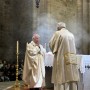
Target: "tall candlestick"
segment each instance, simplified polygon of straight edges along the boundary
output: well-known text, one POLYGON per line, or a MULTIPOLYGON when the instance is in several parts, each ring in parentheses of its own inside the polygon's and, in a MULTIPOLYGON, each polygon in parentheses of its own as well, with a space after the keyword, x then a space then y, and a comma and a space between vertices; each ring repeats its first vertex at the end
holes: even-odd
POLYGON ((18 54, 19 46, 19 42, 17 40, 17 52, 18 54))
POLYGON ((16 81, 14 86, 15 90, 20 90, 20 84, 18 78, 18 70, 19 64, 18 66, 18 61, 19 49, 19 41, 17 41, 16 49, 17 47, 16 51, 17 49, 16 53, 17 57, 16 68, 16 81))

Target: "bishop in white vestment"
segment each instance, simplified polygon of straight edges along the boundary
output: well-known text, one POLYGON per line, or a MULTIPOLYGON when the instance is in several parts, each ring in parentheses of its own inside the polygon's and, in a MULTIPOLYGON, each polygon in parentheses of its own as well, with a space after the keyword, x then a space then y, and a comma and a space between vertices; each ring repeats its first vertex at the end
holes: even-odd
POLYGON ((52 72, 52 81, 50 82, 54 83, 54 90, 75 90, 79 89, 77 87, 77 83, 79 80, 79 74, 77 64, 76 50, 74 36, 72 33, 65 28, 66 27, 65 23, 61 22, 59 23, 58 24, 57 29, 58 29, 54 34, 51 39, 49 43, 50 48, 52 52, 54 55, 53 71, 52 72))
MULTIPOLYGON (((34 34, 32 39, 34 39, 28 44, 27 44, 26 48, 25 59, 24 63, 23 76, 23 81, 30 86, 30 88, 41 88, 42 86, 43 81, 45 77, 45 71, 44 58, 45 50, 42 45, 39 44, 39 35, 38 34, 34 34)), ((39 89, 35 89, 37 90, 39 89)))

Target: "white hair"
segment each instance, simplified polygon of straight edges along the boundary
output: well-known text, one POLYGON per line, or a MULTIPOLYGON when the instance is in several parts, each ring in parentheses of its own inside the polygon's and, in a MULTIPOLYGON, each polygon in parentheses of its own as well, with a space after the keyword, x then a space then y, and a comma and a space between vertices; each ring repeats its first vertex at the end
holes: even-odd
POLYGON ((33 34, 32 40, 33 39, 35 39, 37 37, 41 37, 37 34, 33 34))
POLYGON ((61 27, 66 27, 66 24, 64 22, 59 22, 57 25, 57 27, 63 28, 61 27))

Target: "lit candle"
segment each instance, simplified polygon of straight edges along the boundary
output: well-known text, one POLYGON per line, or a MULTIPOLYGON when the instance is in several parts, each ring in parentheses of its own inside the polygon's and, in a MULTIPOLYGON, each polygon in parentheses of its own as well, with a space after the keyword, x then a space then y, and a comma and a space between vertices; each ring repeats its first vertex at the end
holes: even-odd
POLYGON ((17 52, 18 54, 19 46, 19 42, 17 40, 17 52))

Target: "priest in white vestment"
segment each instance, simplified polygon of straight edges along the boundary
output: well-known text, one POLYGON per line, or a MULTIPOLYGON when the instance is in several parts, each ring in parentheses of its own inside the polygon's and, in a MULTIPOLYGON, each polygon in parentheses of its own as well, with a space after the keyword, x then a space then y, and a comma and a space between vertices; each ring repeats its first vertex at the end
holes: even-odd
POLYGON ((58 22, 57 30, 52 37, 49 43, 50 48, 52 52, 54 55, 54 60, 52 74, 52 81, 50 82, 54 83, 54 90, 78 90, 77 83, 79 80, 80 79, 77 65, 76 49, 75 44, 74 35, 69 31, 64 27, 66 27, 65 23, 61 22, 59 24, 58 22))
POLYGON ((42 86, 44 78, 45 78, 45 71, 44 58, 45 50, 41 44, 40 46, 40 38, 38 34, 34 34, 32 38, 32 41, 28 44, 27 44, 26 48, 25 59, 24 63, 23 76, 23 81, 27 84, 29 85, 30 90, 40 90, 42 86))

